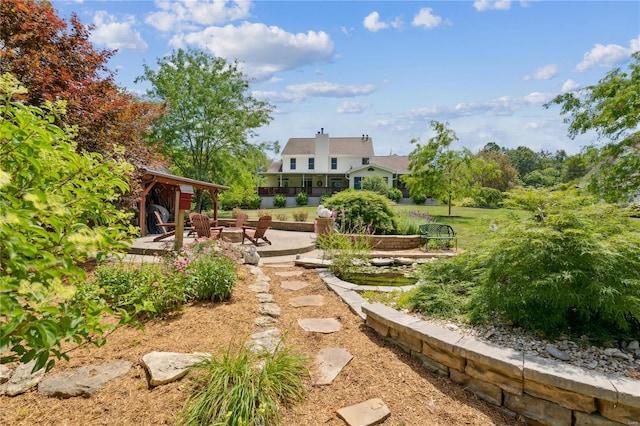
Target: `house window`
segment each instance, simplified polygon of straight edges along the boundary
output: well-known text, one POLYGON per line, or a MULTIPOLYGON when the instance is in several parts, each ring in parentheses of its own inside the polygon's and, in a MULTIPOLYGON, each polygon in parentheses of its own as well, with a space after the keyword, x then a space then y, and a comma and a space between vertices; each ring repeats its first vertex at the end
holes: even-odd
POLYGON ((296 158, 291 158, 290 161, 290 170, 295 170, 296 168, 296 158))
POLYGON ((308 169, 310 170, 314 170, 315 166, 315 163, 314 158, 309 158, 308 161, 308 169))
POLYGON ((369 159, 368 157, 364 157, 363 159, 362 157, 362 165, 368 165, 369 163, 369 159))
POLYGON ((314 187, 313 186, 312 178, 308 178, 303 181, 303 187, 310 188, 314 187))
POLYGON ((336 157, 332 157, 331 160, 331 170, 337 170, 337 165, 338 159, 336 157))
POLYGON ((361 189, 361 185, 362 177, 361 177, 357 176, 359 177, 354 177, 354 189, 360 190, 361 189))
POLYGON ((386 176, 383 177, 383 178, 386 184, 387 183, 388 185, 389 181, 389 178, 386 176))

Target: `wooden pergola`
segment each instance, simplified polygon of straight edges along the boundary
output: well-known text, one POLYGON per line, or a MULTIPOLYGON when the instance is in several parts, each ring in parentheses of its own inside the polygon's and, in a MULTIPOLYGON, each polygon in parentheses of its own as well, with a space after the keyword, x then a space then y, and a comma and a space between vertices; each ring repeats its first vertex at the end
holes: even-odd
POLYGON ((175 248, 178 249, 182 246, 182 241, 184 233, 184 212, 188 208, 183 208, 186 204, 181 202, 181 194, 184 201, 189 198, 189 206, 192 192, 188 192, 184 191, 185 187, 189 187, 208 191, 212 198, 214 206, 214 216, 213 220, 217 223, 218 217, 218 195, 221 190, 227 190, 231 188, 225 186, 196 180, 175 175, 162 171, 150 169, 145 169, 142 181, 143 191, 140 199, 139 212, 139 223, 142 237, 147 234, 146 219, 146 200, 147 196, 150 192, 158 183, 170 188, 174 196, 175 238, 175 248), (188 197, 184 196, 188 193, 188 197))

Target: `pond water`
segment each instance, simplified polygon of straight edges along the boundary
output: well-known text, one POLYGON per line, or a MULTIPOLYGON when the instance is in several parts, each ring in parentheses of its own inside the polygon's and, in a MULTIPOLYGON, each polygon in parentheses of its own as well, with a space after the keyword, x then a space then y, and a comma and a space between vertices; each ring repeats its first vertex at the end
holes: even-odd
POLYGON ((416 271, 394 270, 371 271, 353 273, 341 279, 357 285, 370 286, 404 286, 416 284, 418 278, 412 273, 416 271))

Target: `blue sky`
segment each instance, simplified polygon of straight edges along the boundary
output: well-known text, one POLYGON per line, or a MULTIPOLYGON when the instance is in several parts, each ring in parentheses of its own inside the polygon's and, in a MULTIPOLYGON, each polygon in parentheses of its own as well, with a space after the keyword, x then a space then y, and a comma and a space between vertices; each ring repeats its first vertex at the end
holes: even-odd
POLYGON ((373 138, 376 155, 408 155, 415 146, 410 141, 415 138, 425 141, 433 135, 428 124, 432 119, 448 123, 460 139, 453 148, 467 147, 475 152, 491 141, 508 148, 527 146, 535 151, 564 149, 572 155, 583 146, 597 141, 591 134, 570 141, 558 107, 546 109, 541 105, 558 94, 596 83, 615 67, 626 68, 632 52, 640 50, 640 2, 636 1, 418 1, 237 1, 209 0, 155 1, 81 1, 57 0, 52 3, 63 18, 76 11, 82 23, 96 25, 90 40, 99 48, 119 49, 108 65, 115 71, 118 84, 134 92, 144 92, 148 87, 133 80, 143 72, 143 63, 156 68, 157 59, 178 48, 197 47, 223 58, 241 61, 245 74, 251 78, 253 96, 270 101, 276 107, 271 124, 258 130, 258 141, 280 141, 283 146, 290 137, 312 137, 322 128, 332 136, 358 136, 366 134, 373 138))

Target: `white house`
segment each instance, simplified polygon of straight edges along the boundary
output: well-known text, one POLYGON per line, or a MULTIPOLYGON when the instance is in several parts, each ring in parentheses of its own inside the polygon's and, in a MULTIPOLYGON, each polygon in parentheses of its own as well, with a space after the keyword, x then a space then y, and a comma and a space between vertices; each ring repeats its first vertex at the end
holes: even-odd
POLYGON ((273 163, 267 171, 261 174, 266 180, 266 184, 258 189, 260 195, 263 199, 263 205, 268 206, 272 203, 272 195, 279 194, 294 198, 299 192, 306 192, 309 196, 309 205, 319 204, 319 197, 326 193, 335 193, 347 188, 360 189, 361 182, 364 177, 371 174, 381 175, 390 187, 400 188, 406 198, 408 194, 398 177, 408 173, 408 157, 399 155, 375 156, 372 138, 367 135, 356 137, 331 137, 322 129, 312 138, 289 138, 281 154, 281 160, 273 163))

